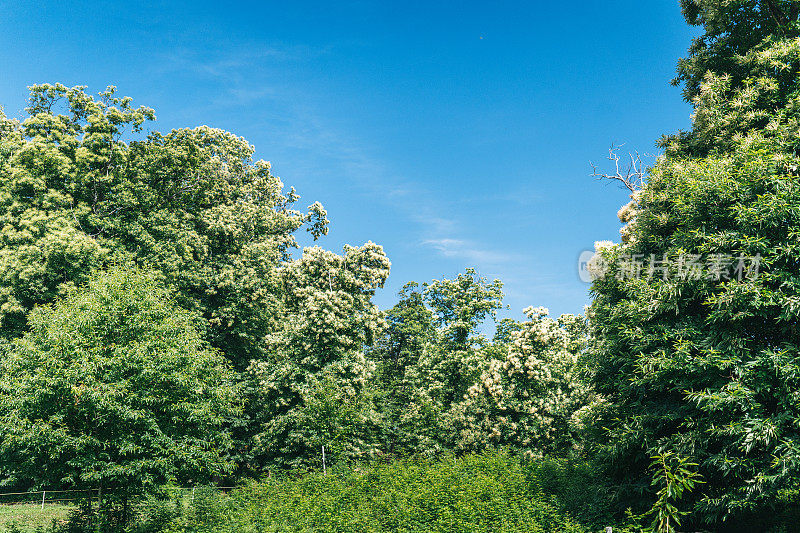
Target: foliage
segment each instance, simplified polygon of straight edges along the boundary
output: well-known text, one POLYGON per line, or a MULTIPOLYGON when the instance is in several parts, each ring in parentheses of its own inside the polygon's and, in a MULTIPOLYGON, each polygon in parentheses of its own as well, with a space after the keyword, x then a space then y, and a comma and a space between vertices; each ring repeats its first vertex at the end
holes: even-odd
MULTIPOLYGON (((601 469, 591 462, 584 459, 543 457, 543 458, 525 462, 526 475, 537 483, 543 494, 548 495, 561 513, 572 517, 591 531, 601 531, 610 525, 636 526, 635 522, 622 524, 617 520, 615 503, 609 486, 601 469)), ((621 531, 618 527, 613 527, 614 532, 621 531)))
POLYGON ((491 446, 505 446, 531 457, 540 457, 545 454, 563 454, 569 451, 579 438, 579 411, 592 402, 592 392, 581 376, 578 360, 585 348, 587 338, 585 319, 572 315, 563 315, 556 320, 547 317, 548 311, 543 308, 527 308, 528 320, 508 334, 508 343, 499 350, 483 350, 488 360, 487 368, 476 383, 470 387, 463 402, 456 407, 452 427, 458 434, 457 449, 479 450, 491 446))
POLYGON ((502 284, 497 280, 490 282, 468 269, 455 279, 436 280, 420 289, 416 283, 407 284, 400 293, 400 302, 386 314, 389 326, 375 348, 368 353, 378 360, 378 394, 382 400, 387 450, 400 454, 413 453, 431 456, 447 451, 472 452, 500 446, 531 456, 541 457, 545 453, 565 453, 573 448, 578 436, 577 413, 593 400, 579 368, 578 357, 586 345, 586 324, 582 318, 567 315, 555 320, 546 317, 547 311, 540 308, 527 310, 529 321, 521 323, 507 318, 500 323, 491 342, 478 329, 502 304, 502 284))
MULTIPOLYGON (((462 401, 470 386, 479 379, 486 363, 480 349, 488 342, 478 330, 487 317, 494 318, 496 310, 502 307, 502 284, 498 279, 490 282, 471 268, 453 279, 435 280, 425 285, 421 297, 426 312, 417 312, 427 321, 429 316, 437 330, 420 347, 415 355, 415 364, 406 366, 403 384, 407 404, 399 416, 404 435, 404 445, 418 453, 435 454, 454 447, 456 436, 449 425, 452 415, 451 410, 462 401)), ((425 322, 426 329, 431 327, 425 322)))
POLYGON ((82 86, 32 85, 27 117, 21 122, 0 115, 0 299, 0 334, 9 340, 25 330, 28 312, 36 305, 47 303, 86 281, 93 271, 123 260, 157 271, 176 290, 175 297, 183 307, 200 313, 207 320, 206 337, 242 370, 260 353, 260 340, 273 326, 280 314, 274 297, 280 286, 275 271, 296 244, 292 234, 303 225, 315 238, 327 232, 327 214, 317 202, 305 214, 292 208, 298 197, 292 188, 285 194, 280 180, 271 174, 269 162, 251 160, 254 149, 245 140, 227 132, 207 127, 174 130, 166 134, 153 132, 142 138, 144 124, 155 118, 153 109, 132 106, 130 98, 119 98, 112 86, 93 99, 82 86))
POLYGON ((606 422, 612 432, 606 450, 618 473, 636 484, 635 473, 645 470, 644 458, 662 446, 698 461, 709 486, 700 508, 709 519, 748 510, 777 491, 797 483, 797 406, 793 399, 800 370, 793 356, 797 349, 798 283, 796 273, 796 237, 800 207, 800 187, 767 143, 745 147, 731 156, 695 161, 668 161, 656 168, 642 194, 630 244, 604 251, 609 264, 634 255, 672 259, 673 269, 678 269, 680 254, 726 257, 761 256, 761 272, 738 279, 682 278, 674 270, 667 280, 660 277, 624 278, 616 267, 592 285, 596 296, 591 312, 596 351, 595 383, 598 391, 609 399, 612 410, 606 422))
POLYGON ((403 422, 403 416, 414 398, 414 387, 411 381, 411 374, 419 363, 423 350, 437 339, 437 333, 433 320, 433 314, 425 304, 423 296, 417 283, 409 282, 400 290, 398 303, 385 313, 386 328, 376 341, 375 345, 366 354, 376 362, 374 381, 376 400, 381 407, 382 420, 383 448, 387 454, 403 454, 414 449, 410 441, 411 432, 403 422))
POLYGON ((346 247, 342 256, 316 248, 307 248, 300 259, 287 263, 279 272, 283 285, 282 305, 285 312, 279 328, 267 337, 266 359, 253 362, 250 368, 255 397, 252 404, 259 410, 252 415, 255 421, 254 452, 262 468, 297 466, 317 463, 322 445, 338 450, 344 457, 365 459, 374 454, 376 437, 371 435, 371 427, 378 425, 367 387, 375 366, 365 356, 363 347, 371 343, 383 326, 381 314, 371 301, 375 291, 382 286, 389 272, 389 262, 380 246, 369 243, 360 248, 346 247))
POLYGON ((505 532, 580 532, 588 531, 572 520, 558 512, 518 460, 504 454, 483 454, 429 463, 404 461, 353 469, 338 469, 326 476, 321 473, 311 473, 298 478, 269 479, 234 492, 229 499, 201 500, 204 511, 202 520, 195 511, 190 511, 185 519, 178 520, 166 531, 177 532, 301 531, 340 532, 372 531, 440 532, 482 531, 505 532))
POLYGON ((697 483, 701 483, 700 476, 693 468, 697 465, 668 451, 652 457, 651 467, 655 472, 653 478, 652 485, 658 488, 657 499, 653 507, 647 514, 653 516, 651 527, 652 533, 675 533, 675 526, 681 526, 681 518, 690 512, 678 510, 677 504, 683 497, 684 492, 690 493, 697 483))
POLYGON ((434 314, 434 319, 439 327, 443 341, 462 349, 467 347, 476 341, 473 337, 479 325, 488 317, 495 318, 495 311, 501 308, 503 295, 501 280, 488 281, 471 268, 467 268, 465 274, 460 274, 454 279, 435 280, 425 285, 424 298, 434 314))
POLYGON ((649 179, 619 216, 626 224, 621 245, 601 245, 598 257, 609 269, 593 283, 594 301, 589 312, 593 342, 589 363, 597 392, 606 397, 608 407, 596 426, 605 429, 597 447, 624 499, 649 507, 651 500, 648 458, 666 450, 697 464, 706 484, 701 492, 686 495, 692 525, 702 521, 733 528, 788 501, 779 495, 797 492, 800 475, 800 437, 797 395, 800 366, 797 361, 800 290, 797 241, 800 218, 798 80, 800 52, 795 34, 798 2, 695 2, 684 2, 688 20, 703 23, 707 34, 690 49, 690 60, 678 67, 695 106, 693 131, 662 140, 666 153, 649 172, 649 179), (779 28, 772 23, 774 6, 793 19, 779 28), (635 276, 627 266, 637 259, 645 265, 635 276))
POLYGON ((753 76, 746 63, 742 63, 741 58, 773 36, 790 39, 800 36, 798 21, 800 17, 800 4, 795 0, 731 0, 723 2, 716 0, 680 0, 683 13, 689 24, 703 27, 703 33, 692 42, 688 57, 679 60, 675 84, 683 83, 685 99, 692 101, 703 92, 702 86, 708 71, 720 76, 730 76, 736 85, 753 76))
POLYGON ((234 377, 223 358, 203 341, 199 319, 176 305, 173 296, 156 275, 125 266, 94 276, 85 287, 74 288, 53 304, 36 308, 30 315, 31 330, 16 342, 0 363, 0 456, 4 470, 16 480, 51 489, 56 487, 103 488, 107 497, 150 492, 168 481, 196 482, 231 470, 225 455, 231 444, 223 425, 239 411, 234 377))

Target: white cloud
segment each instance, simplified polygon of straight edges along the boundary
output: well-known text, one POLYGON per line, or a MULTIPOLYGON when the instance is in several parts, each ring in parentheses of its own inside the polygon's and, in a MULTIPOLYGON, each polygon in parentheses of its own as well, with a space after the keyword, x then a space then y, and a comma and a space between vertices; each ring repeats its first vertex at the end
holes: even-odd
POLYGON ((510 254, 482 247, 478 244, 468 240, 452 238, 435 238, 422 240, 421 244, 432 248, 445 257, 451 258, 464 259, 476 264, 495 265, 509 262, 518 258, 510 254))

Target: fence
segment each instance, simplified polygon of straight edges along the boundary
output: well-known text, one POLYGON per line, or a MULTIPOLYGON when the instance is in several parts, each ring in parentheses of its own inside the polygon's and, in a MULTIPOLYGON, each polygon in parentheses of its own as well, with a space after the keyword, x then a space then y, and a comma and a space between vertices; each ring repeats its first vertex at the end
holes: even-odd
MULTIPOLYGON (((100 495, 99 489, 88 489, 86 490, 50 490, 19 492, 0 493, 0 505, 39 505, 43 511, 46 505, 69 505, 87 498, 98 499, 100 495)), ((193 501, 196 487, 168 487, 162 490, 172 499, 181 497, 193 501)), ((239 487, 213 487, 219 491, 225 493, 239 487)))

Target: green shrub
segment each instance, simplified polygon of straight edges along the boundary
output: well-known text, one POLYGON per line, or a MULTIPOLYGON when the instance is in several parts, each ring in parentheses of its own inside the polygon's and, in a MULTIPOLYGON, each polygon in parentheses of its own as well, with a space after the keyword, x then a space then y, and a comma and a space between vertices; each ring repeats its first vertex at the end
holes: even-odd
POLYGON ((613 523, 620 510, 615 506, 615 502, 612 494, 595 466, 588 462, 549 458, 538 459, 525 464, 526 474, 532 483, 537 483, 542 493, 548 495, 561 512, 569 515, 591 530, 602 530, 613 523))
POLYGON ((353 469, 337 468, 325 475, 319 472, 270 479, 252 484, 225 497, 208 493, 195 500, 179 532, 241 533, 251 531, 378 532, 389 531, 408 532, 496 532, 575 533, 589 531, 563 514, 541 489, 540 484, 517 459, 503 453, 486 454, 449 458, 436 462, 407 460, 394 463, 353 469))

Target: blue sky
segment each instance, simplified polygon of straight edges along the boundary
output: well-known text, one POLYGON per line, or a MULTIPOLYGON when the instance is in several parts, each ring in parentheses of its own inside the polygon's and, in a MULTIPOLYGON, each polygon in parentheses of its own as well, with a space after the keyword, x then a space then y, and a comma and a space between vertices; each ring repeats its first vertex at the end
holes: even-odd
POLYGON ((519 318, 526 305, 546 306, 555 314, 580 312, 589 300, 588 287, 577 278, 576 257, 597 240, 619 240, 616 211, 628 198, 616 185, 591 179, 589 161, 603 162, 611 142, 654 155, 654 141, 662 134, 690 126, 690 108, 669 81, 695 30, 685 26, 676 0, 593 2, 238 2, 68 2, 26 1, 0 2, 0 102, 8 115, 21 116, 29 84, 45 82, 88 85, 93 93, 115 84, 120 93, 156 110, 158 130, 205 125, 231 130, 256 146, 256 157, 272 161, 274 173, 299 191, 304 206, 321 200, 332 220, 331 233, 320 243, 331 250, 371 240, 384 246, 394 266, 387 286, 376 299, 386 309, 403 283, 452 276, 472 265, 484 276, 503 279, 510 309, 505 315, 519 318))

